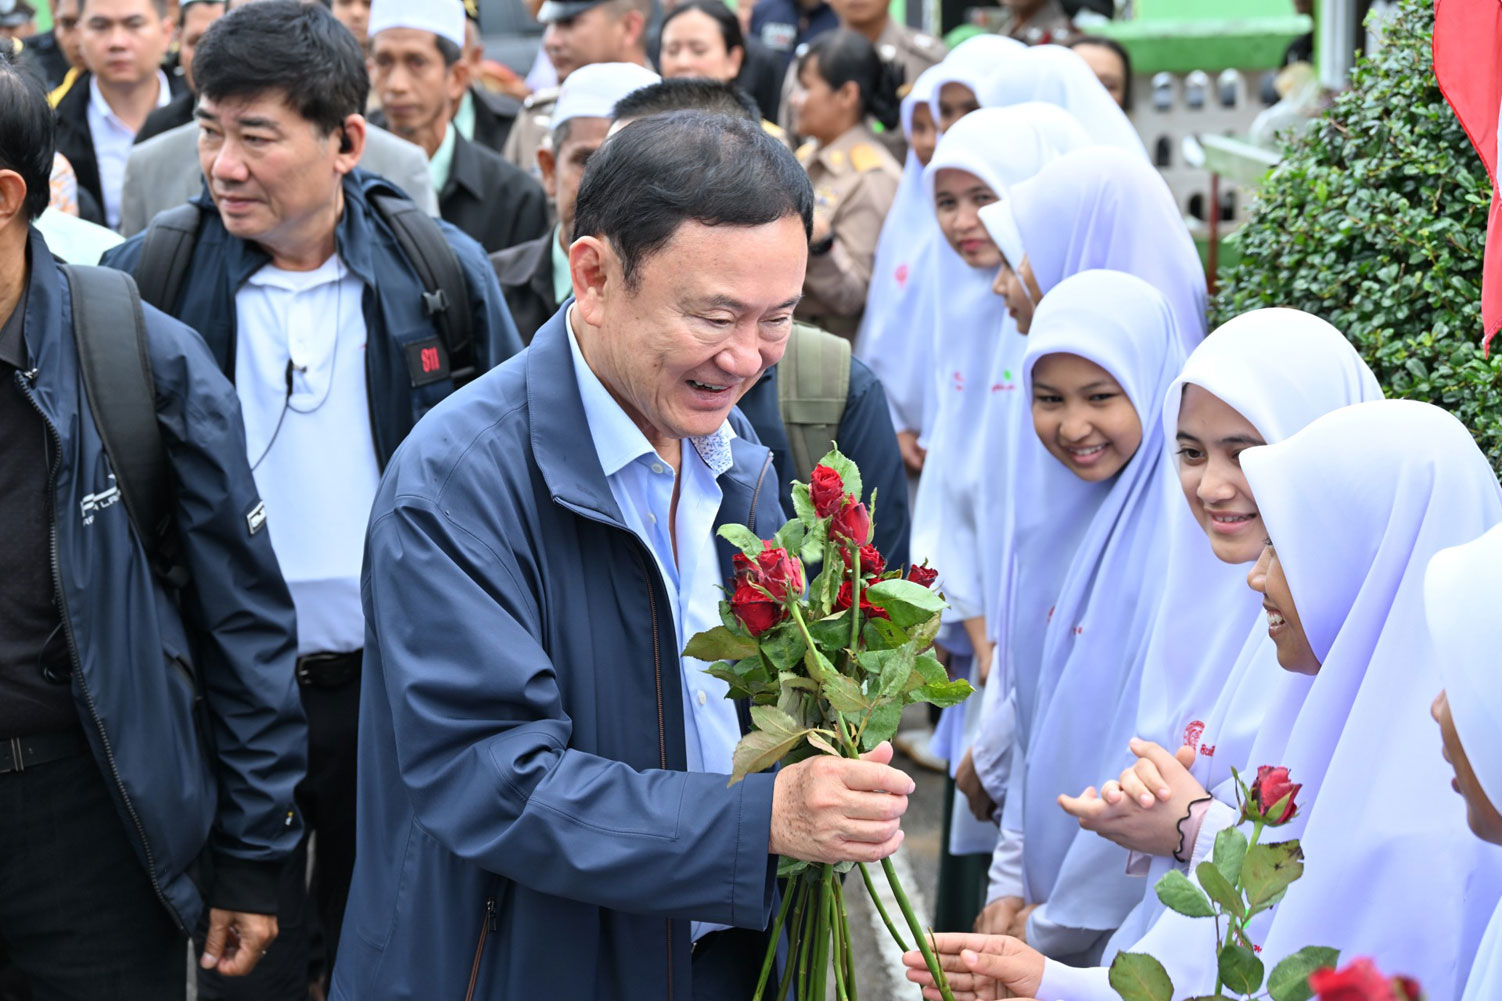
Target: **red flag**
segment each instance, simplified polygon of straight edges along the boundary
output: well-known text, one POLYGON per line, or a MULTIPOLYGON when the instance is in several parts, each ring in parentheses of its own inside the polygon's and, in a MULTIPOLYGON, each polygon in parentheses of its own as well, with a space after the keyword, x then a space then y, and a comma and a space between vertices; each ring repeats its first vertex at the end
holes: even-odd
POLYGON ((1498 193, 1499 128, 1502 124, 1502 0, 1435 0, 1435 26, 1433 40, 1433 63, 1439 87, 1484 162, 1493 183, 1493 198, 1489 220, 1483 274, 1482 305, 1485 348, 1502 325, 1502 199, 1498 193))

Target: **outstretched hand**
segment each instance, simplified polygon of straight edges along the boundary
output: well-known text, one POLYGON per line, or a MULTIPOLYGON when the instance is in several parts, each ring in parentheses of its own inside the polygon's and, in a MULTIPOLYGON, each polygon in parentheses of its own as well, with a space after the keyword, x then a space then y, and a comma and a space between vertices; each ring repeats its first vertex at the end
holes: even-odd
POLYGON ((904 838, 899 824, 915 785, 910 777, 889 765, 894 751, 887 741, 855 760, 820 754, 780 769, 775 778, 769 853, 820 863, 848 861, 877 862, 895 852, 904 838))
MULTIPOLYGON (((1033 998, 1039 989, 1044 969, 1044 956, 1013 937, 960 933, 943 933, 933 936, 932 946, 956 1001, 993 1001, 1014 997, 1033 998)), ((907 979, 922 986, 924 998, 938 1001, 941 997, 921 953, 915 950, 904 954, 903 961, 907 968, 907 979)))
POLYGON ((1095 787, 1087 787, 1077 798, 1062 794, 1058 799, 1059 806, 1078 820, 1083 829, 1094 832, 1130 850, 1157 856, 1169 856, 1179 849, 1179 823, 1188 813, 1190 804, 1209 795, 1189 771, 1196 758, 1196 750, 1186 745, 1171 753, 1156 743, 1134 738, 1129 747, 1139 759, 1117 779, 1105 783, 1097 794, 1095 787))

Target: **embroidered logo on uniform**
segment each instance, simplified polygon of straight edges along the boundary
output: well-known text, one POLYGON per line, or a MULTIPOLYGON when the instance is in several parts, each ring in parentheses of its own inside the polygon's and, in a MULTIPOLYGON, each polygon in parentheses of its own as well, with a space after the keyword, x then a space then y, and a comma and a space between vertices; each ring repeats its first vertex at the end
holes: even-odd
POLYGON ((1197 749, 1203 732, 1205 727, 1203 721, 1196 720, 1187 724, 1183 732, 1182 745, 1197 749))
POLYGON ((84 525, 92 525, 97 513, 113 506, 121 500, 121 495, 116 482, 115 474, 109 474, 110 486, 106 490, 84 496, 80 503, 82 521, 84 525))
POLYGON ((956 370, 952 375, 952 388, 958 391, 963 391, 965 387, 965 380, 964 376, 960 371, 956 370))
POLYGON ((1205 745, 1199 748, 1199 755, 1207 757, 1214 757, 1216 750, 1216 745, 1205 745))
POLYGON ((1013 380, 1012 373, 1008 370, 1004 370, 1002 374, 1002 382, 992 383, 991 392, 1011 391, 1015 390, 1016 386, 1013 380))
POLYGON ((249 535, 254 536, 262 530, 266 523, 265 503, 262 501, 245 516, 249 535))
POLYGON ((895 277, 896 284, 900 287, 905 288, 909 278, 910 271, 907 263, 903 262, 896 268, 895 277))

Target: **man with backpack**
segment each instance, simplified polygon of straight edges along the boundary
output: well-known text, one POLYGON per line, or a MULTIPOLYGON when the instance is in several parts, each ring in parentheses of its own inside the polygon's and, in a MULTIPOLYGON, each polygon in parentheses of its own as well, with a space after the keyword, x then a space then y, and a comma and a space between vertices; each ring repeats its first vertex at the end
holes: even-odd
MULTIPOLYGON (((208 29, 195 55, 201 164, 209 190, 192 204, 159 215, 148 229, 105 257, 105 264, 135 273, 144 298, 198 330, 237 391, 246 421, 248 455, 269 516, 268 530, 298 612, 297 677, 309 723, 309 769, 297 799, 309 827, 317 831, 312 894, 329 966, 336 950, 354 854, 355 743, 365 629, 358 584, 365 527, 381 471, 418 419, 460 384, 521 348, 483 249, 456 229, 428 217, 381 179, 356 168, 364 143, 368 78, 361 46, 323 6, 288 0, 264 0, 235 9, 208 29)), ((292 865, 284 889, 282 942, 267 958, 254 998, 292 996, 308 962, 309 923, 303 917, 303 873, 292 865)), ((200 996, 216 997, 226 986, 207 981, 200 996)))
POLYGON ((40 83, 0 53, 0 526, 0 806, 0 961, 13 964, 40 998, 155 1000, 184 998, 187 934, 208 926, 201 963, 226 976, 245 975, 276 935, 279 877, 303 830, 293 791, 304 772, 306 732, 293 680, 296 634, 293 606, 267 532, 267 517, 249 467, 238 400, 199 338, 184 325, 140 303, 128 278, 111 271, 59 266, 33 223, 48 203, 56 125, 40 83))

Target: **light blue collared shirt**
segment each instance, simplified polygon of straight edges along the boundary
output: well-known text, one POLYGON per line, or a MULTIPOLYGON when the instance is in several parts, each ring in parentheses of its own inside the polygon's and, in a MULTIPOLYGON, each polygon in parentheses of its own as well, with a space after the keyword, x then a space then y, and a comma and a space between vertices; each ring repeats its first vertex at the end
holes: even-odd
MULTIPOLYGON (((723 496, 716 478, 732 467, 730 443, 735 435, 727 420, 713 435, 688 439, 680 457, 681 479, 676 517, 677 559, 669 529, 675 474, 588 366, 579 347, 570 314, 565 316, 576 379, 594 446, 612 494, 628 527, 653 554, 671 603, 679 651, 691 636, 720 624, 718 608, 724 582, 715 543, 714 525, 723 496)), ((734 748, 742 735, 735 704, 727 698, 728 684, 706 673, 704 661, 679 657, 688 770, 730 775, 734 748)), ((726 926, 693 922, 693 938, 726 926)))

